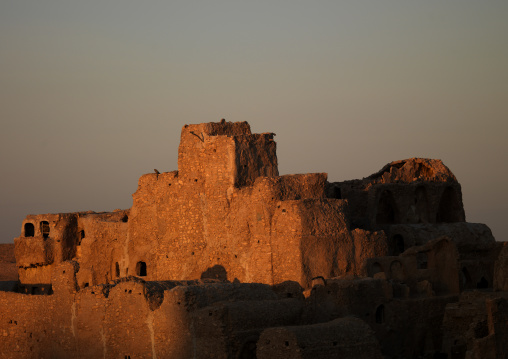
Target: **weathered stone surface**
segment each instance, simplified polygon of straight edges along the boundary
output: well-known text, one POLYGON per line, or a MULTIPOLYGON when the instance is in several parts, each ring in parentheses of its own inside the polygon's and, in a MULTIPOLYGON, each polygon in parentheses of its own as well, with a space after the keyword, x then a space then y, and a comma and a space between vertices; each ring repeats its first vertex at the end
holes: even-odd
POLYGON ((14 247, 20 282, 0 282, 0 358, 236 358, 324 358, 335 357, 370 358, 491 357, 505 357, 507 278, 507 248, 495 241, 486 225, 466 223, 460 184, 442 161, 416 158, 389 163, 382 170, 361 180, 328 183, 326 173, 278 175, 274 133, 252 134, 247 123, 222 122, 183 126, 176 171, 141 175, 131 208, 107 213, 83 212, 26 216, 14 247))
POLYGON ((373 332, 365 322, 356 318, 348 317, 325 323, 305 326, 293 326, 267 329, 262 333, 258 343, 257 354, 258 359, 279 359, 330 358, 378 358, 382 358, 380 348, 373 332))

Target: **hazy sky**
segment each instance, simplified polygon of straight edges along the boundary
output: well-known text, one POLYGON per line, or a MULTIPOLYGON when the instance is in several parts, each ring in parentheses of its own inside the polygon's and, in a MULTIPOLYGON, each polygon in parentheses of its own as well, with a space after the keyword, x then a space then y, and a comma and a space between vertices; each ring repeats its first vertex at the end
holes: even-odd
POLYGON ((176 170, 180 130, 184 124, 226 120, 250 122, 253 132, 276 132, 280 173, 327 172, 331 181, 368 177, 390 161, 414 157, 441 158, 461 182, 467 221, 488 223, 498 240, 508 240, 508 165, 508 1, 429 1, 273 1, 125 1, 50 1, 0 0, 0 242, 10 242, 19 234, 25 214, 69 212, 85 210, 106 211, 130 207, 139 176, 147 172, 176 170))

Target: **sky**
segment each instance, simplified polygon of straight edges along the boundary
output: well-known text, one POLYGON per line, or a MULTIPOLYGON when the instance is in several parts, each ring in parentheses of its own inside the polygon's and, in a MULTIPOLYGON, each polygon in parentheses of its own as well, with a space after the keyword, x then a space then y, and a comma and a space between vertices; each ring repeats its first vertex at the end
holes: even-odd
POLYGON ((280 174, 327 172, 330 182, 366 177, 393 160, 421 157, 442 159, 461 182, 467 221, 488 224, 497 240, 508 240, 508 169, 506 157, 508 153, 508 2, 466 0, 434 1, 337 1, 262 0, 256 1, 174 1, 94 0, 80 1, 0 0, 0 242, 11 242, 20 235, 23 218, 28 214, 124 209, 131 207, 139 176, 147 172, 176 170, 180 130, 186 124, 219 121, 248 121, 254 133, 275 132, 280 174))

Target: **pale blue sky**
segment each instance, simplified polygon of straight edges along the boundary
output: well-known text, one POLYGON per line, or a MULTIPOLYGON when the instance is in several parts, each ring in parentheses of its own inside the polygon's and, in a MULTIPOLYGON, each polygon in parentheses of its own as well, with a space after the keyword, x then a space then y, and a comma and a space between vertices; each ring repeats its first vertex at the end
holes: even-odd
POLYGON ((462 184, 467 221, 488 223, 498 240, 508 240, 507 140, 508 114, 508 1, 498 1, 163 1, 4 1, 0 2, 0 199, 0 242, 9 242, 20 233, 21 222, 27 213, 53 213, 86 210, 104 211, 130 207, 139 176, 156 168, 162 171, 177 170, 177 152, 180 130, 184 124, 226 120, 250 122, 253 132, 276 132, 280 173, 328 172, 331 181, 366 177, 390 161, 418 156, 442 159, 462 184))

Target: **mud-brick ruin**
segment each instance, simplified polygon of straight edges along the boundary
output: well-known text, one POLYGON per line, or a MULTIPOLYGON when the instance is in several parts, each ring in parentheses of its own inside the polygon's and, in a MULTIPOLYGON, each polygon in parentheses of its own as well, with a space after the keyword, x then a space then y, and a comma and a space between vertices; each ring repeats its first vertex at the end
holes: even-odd
POLYGON ((365 179, 331 183, 324 173, 279 176, 274 133, 252 134, 247 123, 222 122, 183 126, 178 156, 178 171, 142 175, 130 209, 107 213, 81 212, 62 214, 28 215, 22 224, 20 237, 14 239, 19 282, 0 285, 0 358, 218 358, 222 359, 367 358, 508 358, 508 248, 495 240, 486 224, 466 223, 460 184, 450 170, 439 160, 415 158, 390 163, 365 179))

